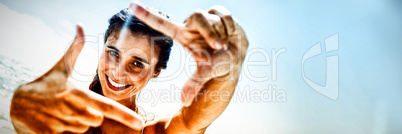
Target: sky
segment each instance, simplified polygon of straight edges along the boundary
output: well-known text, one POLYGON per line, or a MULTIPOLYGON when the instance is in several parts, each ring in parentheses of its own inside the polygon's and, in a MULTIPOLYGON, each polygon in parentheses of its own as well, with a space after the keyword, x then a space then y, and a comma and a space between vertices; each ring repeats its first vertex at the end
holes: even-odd
MULTIPOLYGON (((196 9, 208 10, 212 5, 222 5, 232 12, 233 16, 238 19, 246 34, 250 44, 237 88, 232 101, 222 115, 208 128, 206 133, 259 133, 290 134, 296 133, 317 134, 323 133, 332 134, 374 134, 401 133, 402 113, 402 54, 402 2, 395 0, 358 0, 354 1, 342 0, 320 1, 280 0, 251 1, 229 0, 216 1, 208 0, 199 1, 191 0, 142 0, 141 2, 169 14, 173 22, 181 23, 196 9)), ((0 30, 0 54, 18 60, 35 70, 32 75, 38 76, 48 70, 62 56, 74 37, 76 23, 83 26, 87 41, 76 64, 75 72, 70 79, 79 87, 85 89, 94 74, 100 52, 103 48, 103 34, 107 27, 108 18, 129 5, 130 1, 84 0, 59 1, 41 0, 0 0, 0 30)), ((159 78, 151 81, 139 96, 139 103, 146 113, 153 113, 157 118, 174 114, 180 107, 180 88, 195 69, 186 64, 192 59, 177 42, 173 47, 171 58, 167 69, 163 71, 159 78)))

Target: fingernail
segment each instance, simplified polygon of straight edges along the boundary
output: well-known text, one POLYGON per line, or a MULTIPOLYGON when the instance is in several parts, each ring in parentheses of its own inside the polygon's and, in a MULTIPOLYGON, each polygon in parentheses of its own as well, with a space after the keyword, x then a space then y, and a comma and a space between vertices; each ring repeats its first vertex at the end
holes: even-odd
POLYGON ((215 48, 219 50, 223 48, 221 47, 223 47, 221 42, 219 41, 218 40, 215 44, 215 48))
POLYGON ((188 107, 190 104, 190 100, 189 100, 188 96, 183 98, 183 95, 182 97, 182 106, 184 107, 188 107))
POLYGON ((132 125, 134 125, 132 126, 138 129, 142 129, 144 125, 144 123, 138 120, 137 120, 135 121, 134 121, 132 125))
POLYGON ((185 106, 183 107, 187 107, 190 106, 191 102, 192 101, 187 100, 186 101, 183 105, 185 106))
POLYGON ((84 27, 83 23, 79 22, 78 24, 77 22, 77 27, 80 26, 80 27, 84 27))
POLYGON ((131 3, 129 7, 131 10, 128 10, 133 14, 134 14, 136 10, 137 6, 136 4, 133 3, 135 2, 131 3))
POLYGON ((223 48, 224 50, 228 50, 228 45, 227 44, 223 44, 223 48))
POLYGON ((135 11, 137 6, 133 4, 131 4, 129 8, 132 10, 130 10, 133 14, 135 11))

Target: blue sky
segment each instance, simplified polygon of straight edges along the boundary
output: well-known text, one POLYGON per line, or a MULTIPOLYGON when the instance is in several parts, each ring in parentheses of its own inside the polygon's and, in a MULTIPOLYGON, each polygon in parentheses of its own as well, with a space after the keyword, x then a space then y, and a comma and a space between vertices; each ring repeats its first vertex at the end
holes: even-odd
MULTIPOLYGON (((250 44, 249 50, 242 73, 236 93, 240 98, 234 97, 227 109, 208 129, 206 133, 350 133, 354 134, 358 133, 367 134, 398 133, 402 132, 398 124, 402 123, 402 104, 402 70, 401 56, 402 48, 402 3, 395 0, 363 0, 349 1, 345 0, 329 1, 272 0, 247 2, 238 0, 207 1, 181 0, 145 0, 141 2, 169 14, 174 22, 181 23, 192 12, 197 8, 205 10, 216 4, 222 5, 229 9, 242 25, 248 37, 250 44), (323 87, 330 83, 326 77, 327 69, 331 68, 338 72, 338 86, 328 90, 337 90, 337 99, 333 100, 314 89, 303 79, 302 66, 306 78, 323 87), (267 91, 271 88, 266 97, 273 94, 273 90, 277 92, 271 98, 280 99, 279 93, 285 92, 285 101, 272 100, 268 101, 241 99, 245 92, 251 91, 260 92, 267 91), (320 43, 322 54, 316 56, 309 59, 302 65, 303 57, 316 43, 320 43), (329 43, 324 41, 333 35, 337 35, 338 47, 336 51, 325 53, 329 43), (337 67, 326 67, 331 64, 326 57, 338 56, 337 67), (268 80, 257 80, 266 76, 268 80), (278 55, 275 59, 275 51, 278 55)), ((0 35, 1 47, 0 54, 19 60, 38 69, 36 76, 48 69, 59 59, 74 36, 76 23, 82 24, 89 41, 86 45, 77 64, 78 71, 82 77, 77 76, 77 84, 84 88, 96 68, 97 51, 103 47, 97 42, 106 29, 108 18, 123 8, 127 7, 130 1, 85 1, 11 0, 7 1, 1 0, 1 28, 0 35)), ((171 91, 171 87, 180 88, 188 77, 185 71, 188 67, 181 63, 187 54, 176 44, 173 49, 172 58, 168 65, 168 69, 161 74, 161 80, 153 80, 145 90, 153 92, 162 91, 171 91)), ((145 110, 155 113, 157 117, 172 114, 180 107, 180 101, 173 100, 164 102, 155 100, 141 102, 145 110)), ((249 99, 253 96, 249 94, 245 96, 249 99)))

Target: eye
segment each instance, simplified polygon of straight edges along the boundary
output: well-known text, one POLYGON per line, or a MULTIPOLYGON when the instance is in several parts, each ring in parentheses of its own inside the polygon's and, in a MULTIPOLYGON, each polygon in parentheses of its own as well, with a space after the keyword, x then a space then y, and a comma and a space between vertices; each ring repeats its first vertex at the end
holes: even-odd
POLYGON ((138 61, 133 61, 130 65, 130 67, 132 71, 137 73, 142 72, 142 71, 144 68, 144 67, 143 63, 142 63, 138 61))
POLYGON ((142 69, 143 68, 144 68, 142 63, 137 61, 133 62, 133 65, 142 69))
POLYGON ((114 57, 119 58, 119 53, 115 51, 109 50, 111 51, 108 51, 109 54, 114 57))

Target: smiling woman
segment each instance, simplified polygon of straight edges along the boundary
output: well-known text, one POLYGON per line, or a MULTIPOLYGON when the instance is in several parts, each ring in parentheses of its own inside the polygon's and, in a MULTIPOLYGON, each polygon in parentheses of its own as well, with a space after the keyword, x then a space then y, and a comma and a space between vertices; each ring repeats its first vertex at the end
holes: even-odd
MULTIPOLYGON (((173 41, 161 33, 152 29, 132 15, 128 9, 123 9, 118 13, 111 17, 109 21, 109 25, 105 35, 105 43, 106 47, 100 59, 98 69, 93 81, 90 85, 89 89, 97 93, 105 96, 119 102, 124 105, 138 112, 135 100, 136 95, 147 83, 152 78, 156 78, 162 69, 165 69, 168 61, 173 41), (153 40, 150 38, 158 38, 158 40, 153 40), (152 44, 150 40, 154 41, 152 44)), ((91 128, 87 133, 94 133, 103 132, 101 127, 96 128, 91 128)))
MULTIPOLYGON (((131 14, 128 9, 125 9, 111 17, 109 27, 106 31, 105 38, 105 42, 106 48, 100 59, 97 73, 94 78, 94 79, 90 86, 90 89, 96 92, 107 96, 112 94, 104 93, 108 91, 101 92, 101 89, 112 89, 116 91, 122 91, 127 88, 133 88, 141 89, 145 84, 135 84, 129 82, 135 81, 146 80, 139 83, 146 83, 149 79, 145 78, 145 73, 154 72, 153 77, 156 77, 162 69, 165 69, 170 53, 173 42, 171 39, 156 31, 150 28, 131 14), (122 81, 118 75, 125 70, 136 75, 130 75, 136 77, 127 77, 129 80, 123 79, 122 81), (102 85, 113 85, 108 88, 104 87, 100 88, 101 82, 103 79, 106 83, 102 85), (127 34, 120 34, 120 30, 121 32, 124 25, 127 34), (151 46, 151 37, 160 39, 154 41, 151 46), (122 40, 118 42, 120 35, 126 37, 120 37, 122 40), (128 64, 119 64, 119 62, 123 62, 128 64), (150 66, 150 63, 154 63, 155 65, 150 66), (118 65, 127 65, 122 67, 118 65), (156 60, 157 62, 149 62, 152 61, 156 60)), ((137 91, 131 93, 137 93, 137 91)), ((122 95, 122 92, 118 93, 122 95)), ((117 97, 115 100, 119 100, 117 97)), ((132 96, 132 94, 127 96, 132 96)))
POLYGON ((185 26, 172 23, 160 15, 149 11, 138 3, 132 3, 129 9, 123 9, 109 20, 109 26, 105 35, 105 48, 99 60, 97 73, 90 86, 90 91, 78 89, 67 80, 73 69, 76 60, 85 42, 83 29, 77 25, 77 36, 63 57, 52 69, 32 82, 20 85, 14 94, 11 105, 10 116, 17 133, 59 133, 63 132, 84 133, 204 133, 206 129, 216 118, 220 116, 229 103, 238 81, 241 67, 243 63, 248 45, 247 39, 242 29, 226 9, 220 6, 214 6, 211 10, 193 13, 186 21, 185 26), (135 101, 136 94, 143 89, 150 79, 157 78, 161 71, 166 68, 173 42, 173 38, 190 52, 197 64, 197 68, 192 77, 184 85, 181 98, 184 105, 174 116, 150 122, 144 121, 138 113, 138 109, 135 101), (224 96, 217 96, 210 93, 224 92, 229 94, 224 96))

